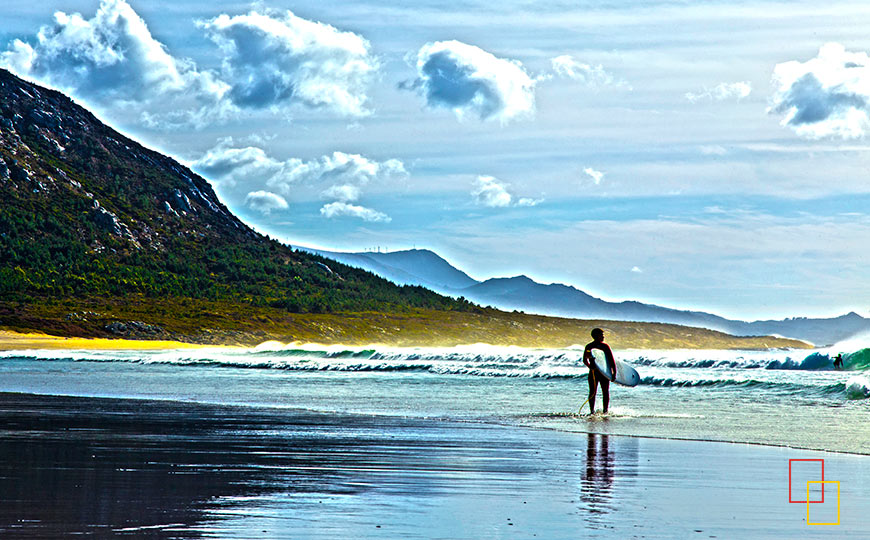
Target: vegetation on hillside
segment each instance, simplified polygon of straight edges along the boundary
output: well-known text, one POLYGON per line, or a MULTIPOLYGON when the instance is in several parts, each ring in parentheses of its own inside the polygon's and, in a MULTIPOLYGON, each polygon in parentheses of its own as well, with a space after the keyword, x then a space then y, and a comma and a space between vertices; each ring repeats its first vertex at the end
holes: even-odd
POLYGON ((588 343, 590 330, 596 326, 606 329, 609 343, 616 348, 670 349, 677 348, 733 349, 802 348, 807 344, 794 340, 770 337, 737 337, 714 331, 668 324, 568 319, 480 308, 469 311, 449 311, 425 309, 407 309, 400 312, 366 311, 347 313, 299 314, 276 308, 258 307, 238 303, 189 299, 161 299, 128 297, 85 302, 68 299, 36 305, 0 305, 0 321, 5 321, 5 329, 24 331, 36 328, 53 335, 96 337, 107 335, 104 328, 114 321, 143 321, 144 325, 130 325, 112 337, 160 339, 212 344, 232 344, 253 345, 268 340, 350 345, 381 344, 395 346, 449 346, 474 343, 531 347, 560 348, 588 343))
POLYGON ((39 304, 58 299, 123 298, 130 296, 159 299, 186 298, 276 308, 295 313, 319 313, 376 310, 399 312, 411 309, 472 310, 470 303, 447 298, 420 287, 400 287, 369 273, 290 248, 253 231, 225 209, 205 180, 173 160, 145 148, 108 127, 60 93, 32 85, 0 69, 0 301, 39 304))

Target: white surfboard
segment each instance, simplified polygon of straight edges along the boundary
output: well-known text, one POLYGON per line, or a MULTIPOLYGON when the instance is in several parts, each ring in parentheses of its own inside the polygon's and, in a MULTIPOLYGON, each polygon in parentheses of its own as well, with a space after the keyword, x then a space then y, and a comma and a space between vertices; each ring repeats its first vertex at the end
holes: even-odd
POLYGON ((639 383, 640 379, 638 372, 632 367, 624 362, 615 359, 617 373, 615 381, 607 364, 606 356, 603 350, 599 349, 590 349, 594 358, 597 371, 608 379, 622 385, 633 387, 639 383))

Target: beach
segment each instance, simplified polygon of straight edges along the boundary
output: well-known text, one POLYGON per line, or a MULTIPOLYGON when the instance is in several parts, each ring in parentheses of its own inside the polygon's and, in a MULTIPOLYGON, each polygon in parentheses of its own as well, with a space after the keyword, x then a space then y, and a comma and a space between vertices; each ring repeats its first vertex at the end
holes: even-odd
MULTIPOLYGON (((34 349, 0 351, 0 537, 51 538, 75 535, 165 538, 616 538, 867 538, 870 534, 870 466, 866 379, 867 348, 845 354, 846 371, 831 370, 827 351, 616 351, 619 357, 637 367, 642 379, 636 388, 614 386, 608 415, 577 413, 586 396, 586 372, 575 349, 527 349, 484 346, 441 348, 359 348, 265 344, 258 348, 34 349), (797 503, 811 481, 837 481, 826 485, 824 503, 797 503), (791 479, 790 460, 825 460, 823 478, 817 461, 799 461, 791 479), (810 525, 836 521, 839 502, 839 525, 810 525)), ((810 499, 822 498, 815 483, 810 499)))
POLYGON ((177 341, 122 339, 65 337, 39 333, 28 333, 0 330, 0 351, 41 349, 62 350, 76 350, 80 349, 97 350, 165 350, 198 348, 204 346, 177 341))
POLYGON ((677 441, 575 433, 473 423, 159 401, 88 398, 3 393, 0 398, 0 448, 2 452, 0 536, 14 538, 45 538, 75 535, 168 538, 596 538, 863 538, 870 529, 865 517, 869 509, 868 457, 723 443, 677 441), (788 503, 788 459, 825 458, 825 477, 842 481, 840 526, 806 525, 806 505, 788 503))

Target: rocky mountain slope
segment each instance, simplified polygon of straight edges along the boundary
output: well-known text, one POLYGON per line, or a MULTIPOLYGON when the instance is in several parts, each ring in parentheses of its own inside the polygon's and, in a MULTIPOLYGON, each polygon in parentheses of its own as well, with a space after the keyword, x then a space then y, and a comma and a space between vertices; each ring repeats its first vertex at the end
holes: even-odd
MULTIPOLYGON (((161 299, 187 298, 276 308, 297 313, 376 310, 399 311, 415 308, 466 309, 470 306, 419 287, 401 287, 366 272, 301 252, 260 235, 236 218, 219 200, 208 182, 171 158, 152 151, 100 122, 95 116, 60 93, 25 81, 0 69, 0 297, 0 316, 13 317, 23 309, 65 301, 75 303, 101 298, 161 299)), ((68 323, 81 326, 88 317, 74 315, 68 323)))

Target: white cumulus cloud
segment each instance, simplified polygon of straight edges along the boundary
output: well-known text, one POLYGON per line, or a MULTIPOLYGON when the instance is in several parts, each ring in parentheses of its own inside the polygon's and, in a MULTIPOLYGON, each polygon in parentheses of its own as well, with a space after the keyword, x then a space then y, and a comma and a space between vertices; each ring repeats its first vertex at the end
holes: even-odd
POLYGON ((584 172, 588 177, 592 179, 595 185, 599 185, 601 182, 605 174, 601 171, 588 167, 584 168, 584 172))
POLYGON ((783 114, 782 125, 790 127, 799 135, 810 138, 818 138, 830 136, 848 139, 863 136, 868 126, 868 101, 870 97, 870 56, 864 52, 848 52, 842 44, 829 43, 821 47, 818 56, 805 62, 791 61, 778 64, 774 67, 773 82, 776 88, 769 112, 783 114))
POLYGON ((407 177, 408 173, 402 161, 395 159, 379 161, 357 154, 351 154, 338 151, 310 160, 291 158, 283 160, 277 159, 258 146, 236 147, 232 138, 225 138, 190 165, 193 169, 210 179, 228 187, 237 185, 265 187, 269 190, 251 192, 258 194, 253 204, 246 199, 246 203, 254 209, 254 204, 262 205, 276 201, 266 195, 287 197, 317 194, 330 201, 320 211, 325 217, 350 216, 372 221, 389 222, 390 218, 385 214, 360 206, 349 204, 359 200, 365 188, 373 182, 383 182, 407 177))
POLYGON ((53 24, 42 27, 35 36, 26 40, 14 39, 0 55, 0 65, 22 76, 55 87, 94 104, 142 108, 141 121, 148 127, 161 129, 185 126, 201 127, 209 123, 237 117, 242 110, 279 109, 295 106, 327 110, 342 116, 357 117, 367 115, 367 86, 380 66, 368 41, 355 33, 342 31, 324 23, 303 19, 288 11, 251 12, 236 16, 224 14, 198 24, 216 44, 222 63, 218 71, 199 69, 193 61, 173 56, 164 45, 153 37, 147 25, 126 0, 102 0, 94 16, 88 19, 78 13, 55 12, 53 24))
POLYGON ((476 181, 476 186, 472 192, 472 195, 477 204, 489 207, 506 207, 510 205, 512 201, 512 196, 507 190, 504 184, 500 183, 495 177, 489 176, 479 176, 476 181))
POLYGON ((627 86, 626 82, 620 79, 615 78, 612 74, 605 70, 601 64, 593 65, 581 62, 575 59, 570 55, 562 55, 551 59, 551 65, 553 74, 547 74, 540 78, 544 80, 554 77, 553 75, 581 82, 591 87, 614 86, 627 86))
POLYGON ((101 103, 156 101, 173 98, 176 104, 191 107, 215 106, 229 88, 211 73, 199 71, 192 61, 172 57, 161 42, 153 37, 144 21, 125 0, 102 0, 94 16, 87 20, 80 13, 69 14, 59 11, 54 14, 54 24, 41 27, 31 44, 16 38, 0 56, 0 64, 20 75, 55 87, 85 99, 101 103))
POLYGON ((234 147, 232 138, 227 138, 222 140, 213 148, 207 151, 202 157, 191 164, 195 170, 212 180, 229 185, 251 181, 267 181, 283 175, 293 164, 293 159, 286 162, 275 159, 267 154, 263 149, 255 146, 249 146, 240 148, 234 147))
POLYGON ((290 207, 287 202, 281 195, 262 190, 249 192, 245 199, 245 205, 266 215, 270 214, 274 210, 284 210, 290 207))
POLYGON ((342 202, 350 202, 355 201, 360 197, 361 189, 359 186, 350 184, 342 184, 340 185, 334 185, 325 190, 323 193, 324 197, 335 199, 342 202))
POLYGON ((487 207, 534 206, 543 201, 543 199, 521 198, 516 201, 514 197, 508 190, 508 186, 493 176, 479 175, 474 183, 474 188, 471 193, 472 197, 476 204, 487 207))
POLYGON ((379 65, 367 40, 355 33, 339 30, 328 24, 304 19, 289 11, 252 12, 232 17, 226 14, 199 23, 225 54, 221 76, 230 84, 229 98, 239 107, 257 109, 296 103, 313 108, 323 108, 341 115, 352 116, 367 115, 367 86, 379 65))
POLYGON ((752 92, 751 83, 747 81, 741 81, 730 83, 723 82, 711 88, 705 88, 700 92, 694 93, 689 91, 685 95, 686 99, 692 103, 696 103, 700 101, 722 101, 730 99, 735 99, 739 100, 748 96, 752 92))
POLYGON ((337 201, 325 205, 320 209, 320 213, 328 218, 346 216, 359 218, 369 222, 390 222, 391 218, 387 215, 372 209, 361 206, 349 204, 344 202, 337 201))
POLYGON ((478 47, 453 40, 428 43, 417 52, 417 64, 418 78, 411 84, 402 84, 403 88, 420 89, 429 108, 447 108, 452 110, 460 120, 472 115, 482 120, 495 120, 503 123, 535 114, 535 83, 519 61, 499 58, 478 47))
POLYGON ((407 176, 407 171, 402 161, 395 159, 377 161, 358 154, 351 154, 337 151, 313 160, 303 160, 296 158, 280 160, 269 155, 262 148, 255 146, 236 147, 232 138, 225 138, 191 165, 194 169, 212 180, 233 185, 238 183, 255 182, 262 183, 285 195, 290 195, 294 187, 301 185, 321 186, 326 183, 325 192, 338 199, 349 201, 358 198, 360 189, 373 181, 407 176))

